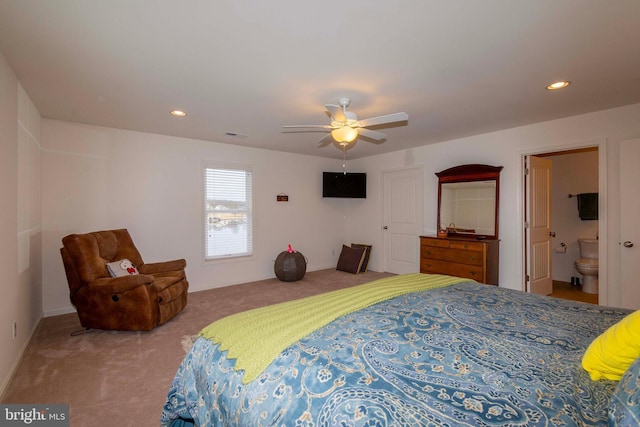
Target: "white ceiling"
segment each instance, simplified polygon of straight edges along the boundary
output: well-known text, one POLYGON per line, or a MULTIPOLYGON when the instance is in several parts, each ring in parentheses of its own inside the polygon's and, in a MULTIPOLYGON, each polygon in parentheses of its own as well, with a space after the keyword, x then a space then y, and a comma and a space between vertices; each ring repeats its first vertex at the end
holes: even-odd
POLYGON ((358 113, 361 119, 402 111, 409 115, 408 124, 382 129, 388 139, 379 145, 361 139, 347 155, 351 159, 640 102, 640 0, 399 0, 395 1, 205 0, 0 0, 0 49, 43 117, 68 121, 328 157, 341 158, 342 152, 332 146, 319 148, 317 143, 326 135, 318 132, 283 132, 283 124, 329 124, 323 105, 344 96, 352 98, 349 110, 358 113), (545 91, 546 84, 565 78, 573 83, 563 91, 545 91), (184 109, 189 115, 181 120, 169 115, 170 109, 184 109), (226 131, 246 135, 241 137, 226 136, 226 131))

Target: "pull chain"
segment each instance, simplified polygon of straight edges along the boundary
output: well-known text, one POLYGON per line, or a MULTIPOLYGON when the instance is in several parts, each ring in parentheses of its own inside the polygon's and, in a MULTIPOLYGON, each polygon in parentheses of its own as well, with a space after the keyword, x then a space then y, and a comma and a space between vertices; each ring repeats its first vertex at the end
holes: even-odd
POLYGON ((345 176, 347 174, 346 165, 346 147, 347 146, 343 145, 343 172, 345 176))

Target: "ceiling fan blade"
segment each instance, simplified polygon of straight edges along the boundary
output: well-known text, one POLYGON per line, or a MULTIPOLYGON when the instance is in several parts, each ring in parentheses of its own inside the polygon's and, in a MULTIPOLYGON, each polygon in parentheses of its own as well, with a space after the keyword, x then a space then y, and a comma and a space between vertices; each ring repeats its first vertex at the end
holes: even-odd
POLYGON ((318 143, 318 148, 326 147, 327 146, 331 144, 334 140, 331 135, 332 134, 329 134, 318 143))
POLYGON ((332 129, 332 127, 328 125, 284 125, 283 128, 317 128, 332 129))
POLYGON ((408 116, 405 112, 396 113, 365 119, 358 122, 361 127, 367 127, 371 126, 397 122, 404 121, 408 120, 408 116))
POLYGON ((367 138, 375 140, 384 140, 386 137, 386 135, 380 132, 371 130, 363 128, 359 128, 358 130, 358 134, 367 138))
POLYGON ((330 114, 333 119, 337 121, 346 122, 347 118, 345 116, 341 106, 333 104, 325 104, 325 108, 330 114))

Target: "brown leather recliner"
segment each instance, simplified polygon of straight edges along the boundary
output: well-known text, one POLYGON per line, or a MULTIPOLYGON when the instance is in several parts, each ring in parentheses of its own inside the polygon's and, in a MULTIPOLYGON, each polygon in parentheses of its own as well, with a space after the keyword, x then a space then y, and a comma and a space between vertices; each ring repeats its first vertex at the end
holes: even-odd
POLYGON ((76 308, 82 327, 89 328, 115 330, 149 330, 170 320, 183 310, 187 303, 188 282, 185 273, 186 261, 182 259, 164 262, 145 264, 126 229, 121 229, 81 234, 71 234, 62 239, 63 247, 60 249, 70 290, 70 300, 76 308), (107 267, 108 263, 119 261, 127 258, 136 267, 139 274, 111 277, 107 267))

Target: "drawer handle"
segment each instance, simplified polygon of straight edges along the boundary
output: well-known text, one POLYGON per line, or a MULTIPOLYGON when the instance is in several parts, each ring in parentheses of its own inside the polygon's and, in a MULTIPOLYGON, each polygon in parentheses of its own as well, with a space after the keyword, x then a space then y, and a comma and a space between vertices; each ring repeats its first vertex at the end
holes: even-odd
POLYGON ((476 274, 476 272, 475 271, 471 271, 470 274, 471 276, 475 276, 476 274))
POLYGON ((475 261, 475 257, 473 256, 471 256, 470 259, 470 261, 475 261))
POLYGON ((426 253, 427 255, 431 255, 431 251, 429 250, 427 250, 426 253))
POLYGON ((430 268, 433 266, 430 264, 426 264, 426 267, 430 268))

